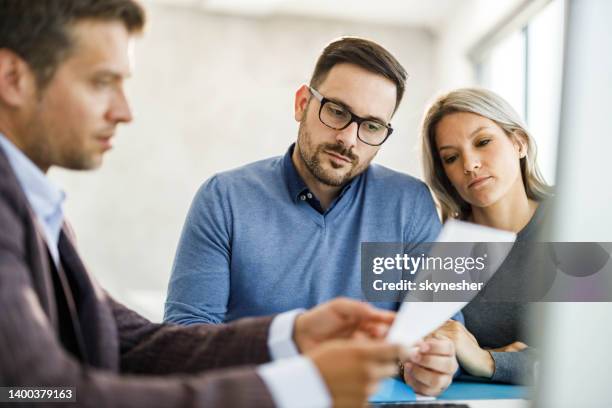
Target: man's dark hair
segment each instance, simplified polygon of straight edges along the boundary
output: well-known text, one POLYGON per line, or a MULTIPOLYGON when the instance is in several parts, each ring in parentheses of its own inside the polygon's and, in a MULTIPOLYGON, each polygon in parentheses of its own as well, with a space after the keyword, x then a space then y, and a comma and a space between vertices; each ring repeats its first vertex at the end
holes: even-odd
POLYGON ((5 48, 14 52, 27 62, 35 75, 39 86, 44 87, 52 78, 58 66, 70 53, 74 45, 69 29, 74 24, 82 20, 107 21, 117 21, 122 22, 130 33, 142 31, 145 23, 145 13, 141 5, 135 0, 0 0, 0 49, 5 48))
POLYGON ((388 51, 378 44, 372 41, 366 39, 355 37, 344 37, 330 43, 323 51, 318 59, 310 81, 310 86, 316 89, 325 79, 330 70, 336 65, 342 63, 346 63, 353 64, 373 73, 381 75, 391 80, 396 86, 396 103, 394 113, 399 105, 403 96, 405 88, 405 82, 407 78, 407 73, 400 63, 388 51))

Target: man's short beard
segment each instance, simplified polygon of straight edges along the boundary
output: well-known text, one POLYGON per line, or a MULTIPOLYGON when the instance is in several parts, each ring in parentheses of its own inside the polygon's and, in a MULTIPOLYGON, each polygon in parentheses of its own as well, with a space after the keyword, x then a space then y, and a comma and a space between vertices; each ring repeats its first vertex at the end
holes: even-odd
POLYGON ((311 143, 310 134, 303 120, 299 127, 299 131, 298 142, 296 146, 301 159, 310 173, 320 182, 325 185, 333 187, 339 187, 344 185, 354 178, 358 171, 359 158, 351 151, 342 147, 341 145, 325 143, 319 145, 314 148, 311 143), (335 152, 352 160, 350 171, 341 176, 336 176, 325 171, 322 166, 320 160, 320 156, 324 150, 335 152))

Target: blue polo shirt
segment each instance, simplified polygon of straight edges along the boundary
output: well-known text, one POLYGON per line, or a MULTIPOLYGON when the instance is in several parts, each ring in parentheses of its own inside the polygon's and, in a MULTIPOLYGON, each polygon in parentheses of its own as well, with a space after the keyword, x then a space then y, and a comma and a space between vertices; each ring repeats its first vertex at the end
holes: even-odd
MULTIPOLYGON (((440 224, 431 195, 424 183, 410 176, 374 164, 344 187, 337 199, 324 211, 298 174, 291 159, 294 144, 284 156, 263 160, 213 176, 202 185, 194 198, 183 229, 173 266, 165 309, 165 321, 184 324, 225 322, 248 316, 268 315, 298 308, 309 308, 338 296, 362 299, 360 263, 360 246, 362 242, 427 242, 435 240, 440 230, 440 224)), ((396 303, 376 303, 380 307, 395 309, 396 303)))

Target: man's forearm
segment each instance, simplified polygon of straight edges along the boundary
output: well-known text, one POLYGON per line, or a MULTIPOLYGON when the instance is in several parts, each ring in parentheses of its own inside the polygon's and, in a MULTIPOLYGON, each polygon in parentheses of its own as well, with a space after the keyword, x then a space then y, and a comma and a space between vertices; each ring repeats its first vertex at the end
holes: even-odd
POLYGON ((123 371, 133 373, 161 374, 182 373, 197 373, 202 371, 239 365, 261 364, 269 361, 268 335, 272 317, 252 318, 241 319, 228 324, 214 325, 197 325, 185 326, 170 324, 154 324, 114 300, 109 299, 117 325, 121 349, 121 366, 123 371))

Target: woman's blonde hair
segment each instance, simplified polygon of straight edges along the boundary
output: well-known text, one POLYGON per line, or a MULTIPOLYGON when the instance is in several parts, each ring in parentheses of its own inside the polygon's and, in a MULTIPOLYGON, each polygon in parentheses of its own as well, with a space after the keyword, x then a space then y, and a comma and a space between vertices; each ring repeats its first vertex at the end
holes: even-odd
POLYGON ((527 147, 527 153, 525 157, 520 159, 521 174, 527 197, 536 201, 540 201, 552 195, 552 189, 545 181, 536 163, 536 145, 534 139, 527 130, 523 121, 510 104, 494 92, 480 88, 463 88, 452 91, 437 98, 426 111, 423 121, 421 133, 424 174, 426 181, 432 190, 438 201, 441 208, 443 222, 449 218, 467 219, 471 213, 471 205, 463 199, 452 185, 445 172, 437 149, 435 137, 436 128, 441 119, 448 114, 459 112, 469 112, 490 119, 498 125, 508 137, 518 137, 523 139, 527 147))

